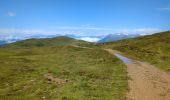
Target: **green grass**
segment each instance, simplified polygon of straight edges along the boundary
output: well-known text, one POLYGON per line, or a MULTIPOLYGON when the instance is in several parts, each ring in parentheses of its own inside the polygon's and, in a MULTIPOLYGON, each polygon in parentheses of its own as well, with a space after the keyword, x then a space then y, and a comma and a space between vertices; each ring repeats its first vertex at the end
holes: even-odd
POLYGON ((138 38, 122 40, 114 42, 106 43, 102 44, 98 44, 96 47, 110 48, 119 50, 119 51, 123 52, 127 55, 139 60, 146 61, 164 70, 169 71, 170 71, 170 31, 166 31, 168 32, 164 32, 151 35, 147 36, 139 37, 138 38))
POLYGON ((81 40, 76 40, 72 38, 61 36, 59 37, 51 38, 33 39, 35 38, 24 40, 25 41, 20 41, 13 43, 12 43, 6 46, 11 47, 28 47, 26 48, 35 47, 44 47, 55 46, 53 47, 58 46, 63 46, 74 45, 78 45, 83 44, 81 45, 86 44, 92 44, 81 40))
MULTIPOLYGON (((68 45, 44 46, 38 47, 40 46, 31 46, 29 45, 25 46, 15 43, 10 46, 1 47, 0 50, 0 99, 5 100, 41 100, 44 98, 47 100, 124 100, 127 89, 127 77, 126 66, 118 59, 112 55, 107 52, 100 49, 86 49, 73 47, 68 45), (63 80, 68 80, 68 82, 61 84, 57 84, 53 82, 49 82, 44 75, 48 73, 52 73, 54 77, 63 80)), ((21 44, 26 44, 23 40, 21 44)))

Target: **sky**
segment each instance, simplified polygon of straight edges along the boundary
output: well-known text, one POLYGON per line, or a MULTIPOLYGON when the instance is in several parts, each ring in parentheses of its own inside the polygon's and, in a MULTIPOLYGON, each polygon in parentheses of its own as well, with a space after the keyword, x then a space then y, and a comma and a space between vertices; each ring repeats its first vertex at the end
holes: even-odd
POLYGON ((43 34, 47 35, 58 34, 73 34, 79 36, 93 36, 109 34, 120 33, 127 33, 131 34, 142 33, 152 33, 161 31, 170 30, 170 0, 0 0, 0 36, 7 35, 15 35, 38 34, 43 34))

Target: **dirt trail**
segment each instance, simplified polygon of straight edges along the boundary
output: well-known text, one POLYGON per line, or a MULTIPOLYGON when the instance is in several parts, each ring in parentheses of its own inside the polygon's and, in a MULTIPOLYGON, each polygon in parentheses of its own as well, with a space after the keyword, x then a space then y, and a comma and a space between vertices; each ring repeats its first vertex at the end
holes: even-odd
MULTIPOLYGON (((125 63, 127 66, 127 71, 130 78, 130 80, 128 80, 129 87, 129 91, 127 94, 127 100, 170 100, 170 74, 167 73, 147 63, 143 62, 136 61, 132 60, 132 63, 125 63)), ((114 54, 119 54, 121 53, 114 50, 108 49, 106 50, 110 52, 110 53, 116 55, 114 54)))
MULTIPOLYGON (((129 90, 127 94, 127 100, 170 100, 170 74, 163 71, 157 68, 156 67, 145 62, 142 62, 130 59, 126 57, 122 56, 123 55, 119 52, 115 50, 109 49, 103 49, 118 57, 123 60, 126 65, 127 65, 127 68, 128 76, 131 78, 128 80, 129 90)), ((88 49, 93 49, 91 48, 78 46, 72 45, 75 47, 85 48, 88 49)))

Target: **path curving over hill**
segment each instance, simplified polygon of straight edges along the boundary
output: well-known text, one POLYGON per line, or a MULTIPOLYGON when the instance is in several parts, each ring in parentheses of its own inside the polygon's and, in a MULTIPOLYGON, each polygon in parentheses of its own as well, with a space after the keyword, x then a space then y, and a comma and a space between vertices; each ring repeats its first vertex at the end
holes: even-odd
MULTIPOLYGON (((127 94, 127 99, 130 100, 170 100, 170 74, 167 73, 145 62, 136 61, 132 60, 125 57, 125 60, 129 60, 129 62, 124 61, 124 62, 127 66, 127 71, 130 78, 130 79, 128 82, 129 86, 129 90, 127 94)), ((109 49, 105 49, 112 54, 116 55, 118 57, 117 53, 118 54, 122 56, 123 55, 119 54, 121 53, 114 50, 109 49)), ((120 59, 122 59, 121 57, 120 59)))

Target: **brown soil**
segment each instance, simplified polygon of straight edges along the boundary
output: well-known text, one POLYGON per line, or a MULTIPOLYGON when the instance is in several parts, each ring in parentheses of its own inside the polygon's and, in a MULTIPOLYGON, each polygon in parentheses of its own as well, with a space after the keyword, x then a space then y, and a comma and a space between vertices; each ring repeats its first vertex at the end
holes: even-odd
POLYGON ((43 76, 49 81, 47 82, 52 82, 60 85, 63 84, 67 83, 69 81, 66 79, 62 79, 55 77, 52 73, 48 73, 43 76))
MULTIPOLYGON (((129 86, 129 90, 127 94, 127 100, 170 100, 170 74, 163 71, 159 69, 154 66, 144 62, 134 61, 130 64, 125 63, 127 66, 127 71, 130 78, 130 80, 128 82, 129 86)), ((118 53, 117 51, 108 49, 110 50, 106 50, 113 54, 118 53)))
POLYGON ((71 45, 71 46, 79 48, 89 49, 93 49, 94 48, 84 47, 76 45, 71 45))

